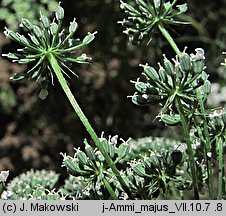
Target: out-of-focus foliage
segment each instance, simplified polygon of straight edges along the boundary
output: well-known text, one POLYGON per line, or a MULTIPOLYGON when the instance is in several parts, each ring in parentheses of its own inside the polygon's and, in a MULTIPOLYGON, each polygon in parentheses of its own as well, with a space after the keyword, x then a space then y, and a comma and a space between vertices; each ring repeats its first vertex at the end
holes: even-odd
POLYGON ((59 178, 59 174, 57 174, 53 171, 49 171, 43 170, 37 171, 31 170, 24 173, 23 173, 16 177, 7 185, 6 190, 2 195, 2 199, 17 200, 23 199, 28 200, 32 199, 39 200, 57 200, 61 198, 59 194, 58 193, 54 191, 54 187, 59 178))
POLYGON ((39 13, 41 10, 43 15, 48 16, 56 9, 57 5, 57 1, 55 0, 39 0, 41 1, 33 0, 3 0, 1 1, 0 16, 0 20, 4 21, 7 26, 11 29, 15 29, 14 30, 18 29, 20 20, 21 17, 26 18, 36 23, 39 15, 39 13))

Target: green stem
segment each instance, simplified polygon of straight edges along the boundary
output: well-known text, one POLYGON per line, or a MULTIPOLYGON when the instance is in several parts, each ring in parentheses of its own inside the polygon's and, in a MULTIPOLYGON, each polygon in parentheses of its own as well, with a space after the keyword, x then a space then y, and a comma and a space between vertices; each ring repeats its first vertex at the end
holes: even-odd
POLYGON ((218 153, 217 160, 218 158, 218 171, 219 169, 218 177, 218 194, 217 199, 222 200, 223 184, 223 170, 224 166, 223 159, 223 143, 222 138, 217 138, 216 141, 218 153))
POLYGON ((203 102, 201 94, 199 89, 195 91, 197 92, 196 93, 198 101, 200 107, 201 113, 203 120, 203 124, 205 139, 203 139, 206 157, 208 173, 209 192, 209 197, 211 201, 213 198, 213 167, 212 169, 213 164, 212 160, 212 156, 210 157, 207 156, 207 153, 211 153, 212 151, 212 149, 209 134, 207 122, 206 115, 205 107, 203 102))
POLYGON ((198 185, 196 171, 196 166, 194 158, 194 152, 193 154, 192 144, 189 133, 190 130, 189 129, 188 120, 185 115, 183 107, 179 98, 177 98, 176 101, 177 110, 178 110, 181 120, 183 128, 185 140, 186 141, 188 153, 190 166, 191 168, 191 172, 193 181, 194 193, 195 199, 199 199, 198 185))
POLYGON ((209 195, 209 199, 212 200, 213 198, 213 186, 212 181, 213 183, 212 170, 212 158, 207 156, 208 151, 209 153, 207 146, 209 144, 207 140, 203 135, 202 128, 200 126, 200 122, 202 122, 201 118, 198 118, 196 115, 194 118, 195 124, 196 130, 197 128, 198 135, 201 140, 203 144, 203 149, 204 159, 206 163, 207 167, 208 179, 209 195))
POLYGON ((116 195, 111 186, 105 178, 104 176, 102 179, 104 184, 110 195, 113 200, 117 200, 118 199, 116 195))
POLYGON ((116 167, 112 160, 108 154, 105 150, 98 137, 85 115, 78 104, 71 91, 61 71, 61 69, 55 57, 52 53, 49 53, 47 57, 57 77, 59 82, 67 97, 75 111, 78 116, 88 132, 96 145, 96 146, 100 151, 112 170, 122 187, 125 191, 131 200, 133 197, 130 190, 128 186, 120 174, 119 170, 116 167))
POLYGON ((161 23, 160 25, 159 23, 158 27, 161 32, 171 46, 176 53, 177 54, 181 53, 180 52, 179 48, 178 47, 174 41, 173 39, 168 32, 161 23))

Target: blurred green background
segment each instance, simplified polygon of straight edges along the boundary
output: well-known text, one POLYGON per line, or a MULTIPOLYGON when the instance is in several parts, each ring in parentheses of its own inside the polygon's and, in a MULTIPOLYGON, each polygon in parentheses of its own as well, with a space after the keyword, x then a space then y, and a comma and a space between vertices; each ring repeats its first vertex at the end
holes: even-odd
MULTIPOLYGON (((65 10, 65 18, 64 23, 66 27, 75 16, 80 26, 75 36, 82 38, 88 32, 98 31, 95 41, 84 51, 93 59, 91 65, 79 66, 75 65, 74 71, 79 75, 79 79, 74 78, 69 81, 72 91, 98 134, 104 131, 106 136, 118 134, 122 138, 126 139, 130 137, 137 138, 148 136, 163 136, 171 138, 180 138, 180 128, 167 128, 154 117, 158 114, 158 106, 138 107, 132 104, 127 96, 134 94, 134 87, 130 81, 138 78, 142 71, 138 64, 147 62, 154 67, 162 58, 164 52, 169 58, 173 57, 173 51, 161 37, 157 37, 148 48, 145 43, 135 46, 129 44, 127 36, 121 32, 125 29, 116 22, 123 19, 123 14, 119 6, 120 0, 62 0, 61 4, 65 10)), ((19 83, 14 83, 9 80, 10 76, 16 72, 27 70, 26 66, 13 64, 5 59, 0 59, 0 171, 9 169, 12 177, 31 168, 38 169, 52 169, 66 175, 65 169, 61 167, 62 160, 61 151, 73 155, 73 147, 82 146, 84 138, 90 139, 88 134, 74 113, 55 78, 55 85, 49 87, 49 96, 43 101, 38 98, 39 89, 36 83, 27 80, 19 83)), ((226 96, 226 74, 224 69, 220 64, 223 60, 222 52, 226 50, 226 0, 215 1, 211 0, 201 1, 189 0, 187 15, 180 18, 191 22, 191 25, 177 27, 170 32, 178 43, 181 50, 187 45, 189 53, 194 52, 194 48, 200 47, 205 48, 206 54, 207 70, 213 83, 212 90, 208 103, 209 107, 225 106, 226 96)), ((50 18, 58 2, 54 0, 16 0, 2 0, 0 11, 0 53, 7 53, 18 48, 12 41, 8 41, 3 34, 5 26, 22 31, 18 26, 20 16, 24 16, 34 20, 38 17, 40 9, 50 18)), ((182 4, 186 1, 177 1, 182 4)))

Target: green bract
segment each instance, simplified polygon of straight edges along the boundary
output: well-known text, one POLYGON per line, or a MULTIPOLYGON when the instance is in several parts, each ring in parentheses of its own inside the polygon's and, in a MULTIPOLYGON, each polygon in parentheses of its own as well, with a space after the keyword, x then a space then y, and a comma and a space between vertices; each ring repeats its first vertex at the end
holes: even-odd
MULTIPOLYGON (((163 65, 159 64, 159 68, 158 71, 152 67, 148 65, 141 65, 144 70, 145 81, 140 81, 140 79, 134 82, 136 91, 132 98, 133 103, 138 105, 153 104, 160 104, 162 107, 161 113, 168 111, 175 114, 179 114, 176 110, 176 100, 179 99, 183 106, 185 111, 189 112, 193 109, 196 102, 197 102, 196 93, 196 89, 200 88, 203 92, 202 96, 205 101, 210 91, 210 84, 207 79, 207 75, 204 71, 205 67, 204 56, 204 51, 200 48, 196 48, 196 55, 192 54, 189 56, 185 51, 177 55, 176 58, 171 61, 164 56, 164 61, 163 65)), ((170 119, 169 120, 169 116, 163 115, 163 119, 164 119, 172 125, 177 123, 180 121, 180 117, 177 115, 170 119)))
POLYGON ((50 79, 53 84, 53 75, 52 68, 48 59, 50 55, 54 57, 57 61, 61 69, 65 76, 69 77, 68 72, 74 75, 76 74, 70 69, 70 63, 87 63, 91 59, 85 54, 75 57, 76 52, 87 45, 92 42, 95 36, 96 32, 92 33, 88 33, 83 40, 74 39, 74 34, 79 26, 75 20, 75 19, 71 22, 69 28, 69 32, 66 34, 65 30, 62 26, 62 21, 64 17, 64 9, 59 5, 55 13, 56 18, 50 23, 49 19, 45 16, 41 14, 40 19, 39 25, 35 25, 31 23, 28 19, 22 18, 21 22, 21 26, 26 29, 28 33, 26 36, 10 30, 6 28, 5 35, 9 38, 23 46, 23 48, 18 50, 18 53, 9 53, 4 55, 13 61, 22 64, 32 63, 33 67, 25 73, 18 73, 14 75, 11 79, 15 81, 21 80, 25 78, 34 79, 39 82, 40 86, 42 90, 39 95, 42 100, 48 95, 47 88, 50 79))
POLYGON ((135 2, 127 3, 121 0, 121 7, 125 12, 127 14, 127 18, 119 22, 127 29, 123 32, 130 36, 130 41, 137 43, 141 42, 147 36, 150 42, 152 38, 152 35, 158 27, 159 25, 163 26, 183 24, 188 24, 177 19, 177 16, 187 11, 187 4, 177 5, 176 8, 174 7, 177 1, 175 0, 171 3, 170 1, 165 2, 164 0, 135 0, 135 2))

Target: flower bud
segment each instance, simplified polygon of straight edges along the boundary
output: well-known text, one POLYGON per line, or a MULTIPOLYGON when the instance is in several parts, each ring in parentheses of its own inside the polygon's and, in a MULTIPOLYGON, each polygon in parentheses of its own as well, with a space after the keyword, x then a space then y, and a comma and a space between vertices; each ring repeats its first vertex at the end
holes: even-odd
POLYGON ((207 95, 209 95, 211 91, 211 85, 210 81, 206 80, 204 84, 204 93, 207 95))
POLYGON ((28 30, 32 30, 33 28, 33 24, 27 19, 23 18, 21 21, 22 25, 28 29, 28 30))
POLYGON ((21 35, 20 38, 21 43, 26 46, 30 45, 29 44, 29 41, 25 36, 21 35))
POLYGON ((52 24, 51 22, 50 29, 52 35, 56 35, 58 31, 58 26, 54 21, 52 24))
POLYGON ((28 34, 31 40, 36 46, 40 46, 40 44, 36 37, 31 35, 32 34, 28 34))
POLYGON ((72 23, 71 21, 69 28, 69 32, 70 34, 74 34, 76 31, 78 27, 78 23, 74 21, 76 20, 74 19, 72 23))
POLYGON ((123 158, 129 153, 130 149, 129 145, 127 144, 129 143, 123 143, 119 146, 118 151, 118 158, 123 158))
POLYGON ((65 156, 63 160, 63 163, 66 168, 67 168, 68 172, 74 176, 77 176, 81 173, 77 172, 80 170, 78 170, 79 168, 77 162, 71 161, 73 160, 65 156))
POLYGON ((40 38, 41 36, 42 38, 43 33, 39 27, 38 26, 34 26, 33 31, 36 36, 40 38))
POLYGON ((109 146, 109 141, 108 143, 107 139, 103 138, 101 141, 101 143, 103 146, 106 152, 109 153, 109 149, 110 151, 109 146))
POLYGON ((166 72, 163 67, 159 64, 159 75, 162 82, 165 83, 167 79, 166 74, 166 72))
POLYGON ((4 33, 6 36, 8 38, 16 42, 20 43, 20 38, 19 34, 14 32, 7 29, 6 28, 6 32, 5 30, 4 33))
POLYGON ((109 144, 109 155, 112 159, 114 157, 115 153, 115 146, 113 144, 109 144))
POLYGON ((204 70, 205 64, 205 58, 204 54, 205 54, 203 49, 201 48, 197 48, 195 49, 196 53, 195 55, 193 54, 191 54, 191 57, 193 69, 194 73, 199 74, 204 70))
POLYGON ((133 170, 138 176, 142 177, 146 177, 145 168, 143 164, 135 164, 137 165, 133 166, 133 170))
POLYGON ((193 67, 193 70, 195 74, 199 74, 202 73, 203 69, 204 71, 205 65, 205 61, 203 60, 196 60, 198 61, 193 61, 193 65, 192 63, 193 67))
POLYGON ((78 151, 76 155, 79 161, 84 165, 88 165, 89 163, 88 164, 88 159, 85 153, 79 150, 78 151))
POLYGON ((147 93, 147 84, 143 82, 136 82, 135 85, 136 90, 141 93, 143 94, 147 93))
POLYGON ((50 27, 50 23, 48 18, 45 16, 41 14, 40 19, 40 20, 42 23, 44 28, 48 29, 50 27))
POLYGON ((88 144, 86 140, 84 141, 85 145, 85 150, 86 154, 89 158, 91 161, 95 161, 96 160, 96 156, 94 151, 92 147, 88 144))
POLYGON ((150 78, 149 79, 154 81, 159 80, 159 77, 157 72, 154 68, 147 65, 141 65, 144 69, 144 74, 148 77, 146 78, 150 78))
POLYGON ((10 59, 15 59, 13 60, 18 59, 20 58, 16 55, 17 54, 12 53, 7 53, 9 54, 2 54, 2 56, 5 56, 10 59))
POLYGON ((64 17, 64 9, 59 5, 57 9, 55 15, 56 15, 56 19, 59 21, 62 21, 64 17))
POLYGON ((164 56, 164 68, 166 72, 169 76, 172 76, 175 72, 173 64, 164 56))
POLYGON ((181 53, 178 55, 180 64, 183 71, 187 72, 191 71, 192 67, 190 56, 186 53, 182 52, 184 53, 181 53))
POLYGON ((141 105, 146 105, 147 104, 147 100, 140 95, 133 95, 132 98, 132 102, 136 105, 143 106, 141 105))
POLYGON ((95 37, 95 34, 98 32, 93 32, 95 33, 88 33, 87 37, 86 35, 82 42, 83 44, 87 45, 93 41, 95 37))

